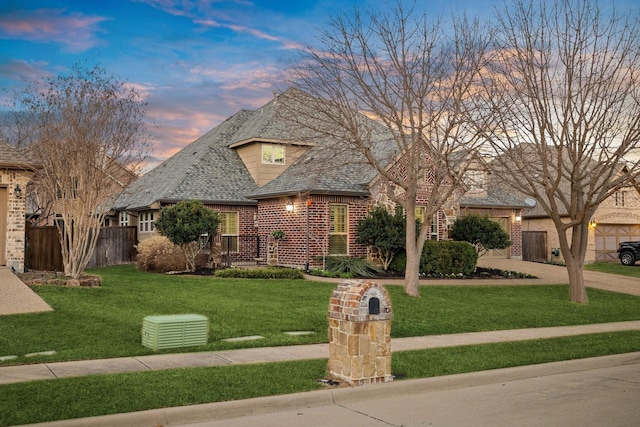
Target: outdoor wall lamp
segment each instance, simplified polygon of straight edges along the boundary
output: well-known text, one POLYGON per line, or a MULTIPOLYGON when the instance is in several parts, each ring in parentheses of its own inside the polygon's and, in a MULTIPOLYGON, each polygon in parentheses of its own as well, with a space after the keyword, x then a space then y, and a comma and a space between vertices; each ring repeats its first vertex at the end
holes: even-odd
POLYGON ((519 215, 518 214, 515 218, 516 223, 521 223, 522 217, 519 215))
POLYGON ((14 194, 16 198, 20 198, 22 195, 22 190, 19 185, 18 183, 14 189, 14 194))
POLYGON ((595 228, 596 226, 596 222, 594 221, 590 221, 589 223, 589 227, 591 228, 595 228))
POLYGON ((292 202, 290 201, 288 201, 285 207, 287 212, 293 212, 294 208, 294 206, 292 202))

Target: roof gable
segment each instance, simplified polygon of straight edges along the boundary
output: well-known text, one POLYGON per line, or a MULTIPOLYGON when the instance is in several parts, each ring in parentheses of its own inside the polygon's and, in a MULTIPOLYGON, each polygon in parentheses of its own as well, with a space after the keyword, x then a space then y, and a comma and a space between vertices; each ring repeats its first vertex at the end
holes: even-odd
POLYGON ((195 199, 210 202, 254 203, 244 197, 245 192, 255 190, 257 187, 237 154, 227 146, 236 133, 251 115, 252 111, 242 110, 220 124, 141 177, 127 188, 116 204, 117 209, 141 210, 149 207, 156 202, 195 199))

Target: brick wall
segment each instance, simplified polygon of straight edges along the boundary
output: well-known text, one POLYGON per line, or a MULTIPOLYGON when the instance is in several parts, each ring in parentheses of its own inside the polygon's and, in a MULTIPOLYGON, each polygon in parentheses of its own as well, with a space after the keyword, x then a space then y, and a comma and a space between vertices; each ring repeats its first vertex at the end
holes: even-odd
POLYGON ((261 257, 266 259, 266 242, 271 238, 272 231, 281 230, 285 231, 285 239, 278 242, 278 265, 304 268, 307 261, 307 211, 309 223, 309 240, 308 249, 310 267, 322 266, 322 255, 327 253, 329 245, 329 205, 333 203, 347 204, 348 208, 348 231, 349 241, 348 246, 349 256, 362 257, 366 255, 366 247, 356 243, 357 234, 356 232, 358 220, 364 218, 367 213, 367 200, 357 197, 317 195, 312 195, 310 207, 306 203, 307 197, 298 197, 261 200, 258 207, 257 216, 258 227, 261 244, 261 257), (285 206, 290 201, 293 205, 293 212, 287 212, 285 206))
POLYGON ((25 197, 27 184, 30 180, 33 174, 27 171, 19 171, 4 169, 0 169, 0 186, 7 188, 7 195, 8 199, 7 208, 7 224, 5 248, 6 266, 20 272, 24 272, 25 248, 25 241, 26 201, 25 197), (14 190, 17 184, 22 190, 22 196, 18 199, 14 194, 14 190))

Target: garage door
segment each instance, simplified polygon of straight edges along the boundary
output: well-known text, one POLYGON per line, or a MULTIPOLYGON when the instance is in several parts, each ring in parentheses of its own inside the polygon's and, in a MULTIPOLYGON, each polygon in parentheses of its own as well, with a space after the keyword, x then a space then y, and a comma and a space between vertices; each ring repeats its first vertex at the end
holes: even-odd
POLYGON ((634 240, 640 240, 640 225, 621 225, 597 224, 595 231, 595 253, 596 261, 617 261, 617 255, 616 251, 620 242, 634 240))

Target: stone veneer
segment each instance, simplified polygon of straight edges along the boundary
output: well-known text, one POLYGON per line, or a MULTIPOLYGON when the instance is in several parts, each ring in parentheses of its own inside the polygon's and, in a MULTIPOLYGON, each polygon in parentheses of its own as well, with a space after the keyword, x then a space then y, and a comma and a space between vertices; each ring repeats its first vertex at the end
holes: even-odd
POLYGON ((391 303, 386 289, 374 282, 359 280, 348 280, 338 285, 331 297, 328 314, 329 354, 328 372, 331 377, 352 385, 359 385, 382 382, 389 382, 393 380, 391 369, 391 303))
POLYGON ((26 201, 25 196, 27 187, 27 183, 31 180, 33 173, 29 171, 4 169, 0 169, 0 186, 7 187, 8 204, 7 209, 6 250, 5 248, 6 267, 14 269, 19 272, 23 272, 25 267, 25 229, 26 201), (17 184, 22 190, 22 196, 18 199, 13 192, 17 184))

